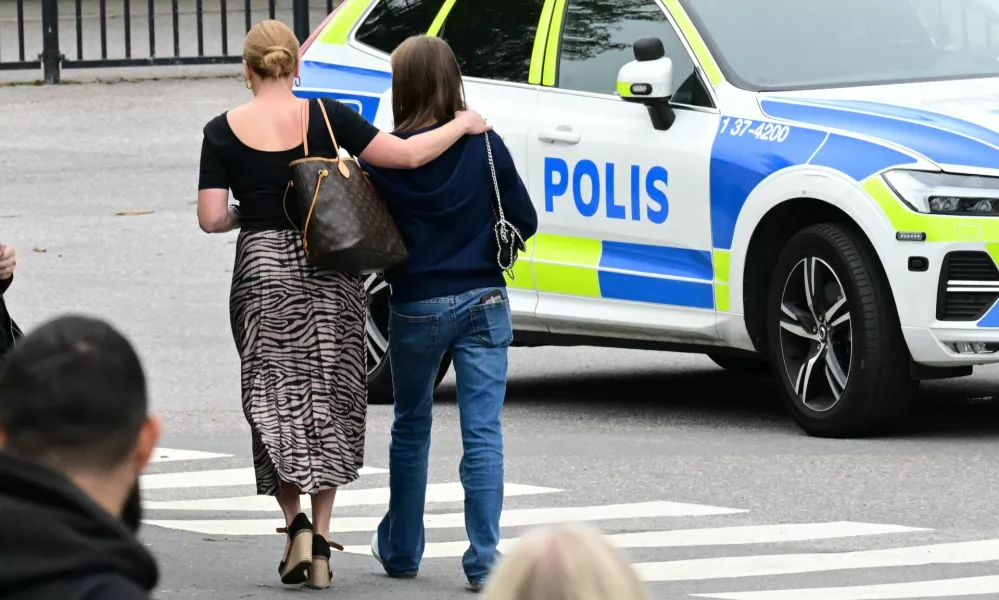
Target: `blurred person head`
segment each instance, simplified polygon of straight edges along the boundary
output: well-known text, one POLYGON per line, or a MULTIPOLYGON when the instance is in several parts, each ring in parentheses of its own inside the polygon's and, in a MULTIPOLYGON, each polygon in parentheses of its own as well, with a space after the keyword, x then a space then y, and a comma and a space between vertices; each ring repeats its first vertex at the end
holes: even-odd
POLYGON ((146 382, 140 361, 129 341, 106 322, 88 317, 66 316, 48 322, 24 337, 10 354, 0 376, 0 448, 63 473, 99 505, 113 515, 120 516, 134 530, 139 526, 138 479, 152 455, 160 433, 159 421, 148 415, 146 382))
POLYGON ((285 24, 275 20, 263 20, 248 32, 244 41, 243 60, 247 86, 256 95, 262 86, 277 82, 291 88, 294 80, 299 74, 299 58, 300 46, 293 32, 285 24))
POLYGON ((403 131, 416 129, 454 119, 456 112, 466 110, 461 72, 456 57, 448 44, 439 38, 422 35, 410 37, 398 46, 391 56, 393 113, 396 130, 403 131))
POLYGON ((490 575, 484 590, 485 600, 651 600, 650 594, 622 553, 607 543, 595 529, 579 526, 563 526, 533 532, 520 540, 511 552, 503 556, 496 568, 490 575))

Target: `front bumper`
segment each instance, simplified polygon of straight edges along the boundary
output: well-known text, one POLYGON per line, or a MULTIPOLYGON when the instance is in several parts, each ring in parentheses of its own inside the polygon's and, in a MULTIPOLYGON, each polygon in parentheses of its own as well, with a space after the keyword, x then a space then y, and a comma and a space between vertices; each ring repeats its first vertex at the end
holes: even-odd
POLYGON ((951 367, 981 365, 999 363, 999 329, 967 328, 958 328, 938 326, 928 328, 922 327, 902 327, 903 334, 914 361, 923 365, 939 367, 951 367))
POLYGON ((914 360, 923 365, 949 367, 999 363, 999 265, 986 244, 940 243, 911 246, 911 252, 904 253, 905 271, 901 277, 905 299, 899 302, 899 314, 905 339, 914 360), (924 264, 925 270, 914 268, 924 264))

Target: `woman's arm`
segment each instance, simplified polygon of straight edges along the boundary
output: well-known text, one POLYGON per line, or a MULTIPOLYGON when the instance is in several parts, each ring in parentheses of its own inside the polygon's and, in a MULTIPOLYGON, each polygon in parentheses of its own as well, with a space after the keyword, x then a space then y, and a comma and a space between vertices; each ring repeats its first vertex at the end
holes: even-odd
POLYGON ((238 227, 238 216, 234 208, 228 206, 229 194, 229 186, 226 172, 223 165, 213 151, 207 137, 203 142, 201 157, 197 211, 199 225, 205 233, 223 233, 238 227))
POLYGON ((465 135, 476 135, 492 129, 478 113, 473 111, 460 111, 450 123, 425 133, 413 136, 405 140, 381 131, 365 119, 355 110, 332 99, 323 99, 324 104, 329 112, 338 143, 352 155, 375 167, 406 169, 417 168, 435 159, 465 135))
POLYGON ((239 227, 238 216, 234 208, 228 205, 229 195, 229 189, 201 189, 198 194, 197 210, 199 225, 205 233, 224 233, 239 227))
POLYGON ((434 130, 404 139, 382 132, 377 135, 359 156, 364 161, 377 167, 409 169, 417 168, 435 159, 465 135, 476 135, 492 129, 479 114, 473 111, 464 111, 457 114, 455 119, 449 123, 434 130))

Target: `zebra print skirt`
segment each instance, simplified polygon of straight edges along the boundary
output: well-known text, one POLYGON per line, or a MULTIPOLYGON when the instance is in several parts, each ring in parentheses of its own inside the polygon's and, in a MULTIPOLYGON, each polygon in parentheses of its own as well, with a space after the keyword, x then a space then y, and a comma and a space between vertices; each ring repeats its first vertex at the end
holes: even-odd
POLYGON ((360 277, 316 269, 307 263, 299 234, 293 230, 242 231, 238 238, 230 297, 231 329, 241 361, 242 407, 250 428, 258 495, 279 495, 281 481, 297 485, 306 495, 354 482, 363 463, 366 416, 366 349, 364 345, 365 293, 360 277))

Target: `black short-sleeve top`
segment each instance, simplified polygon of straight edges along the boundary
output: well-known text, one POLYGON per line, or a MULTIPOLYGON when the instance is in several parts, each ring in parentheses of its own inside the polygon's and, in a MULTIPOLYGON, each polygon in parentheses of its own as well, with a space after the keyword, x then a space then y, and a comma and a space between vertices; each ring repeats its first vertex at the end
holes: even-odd
MULTIPOLYGON (((228 123, 226 112, 212 119, 205 127, 200 166, 199 189, 229 189, 239 203, 240 229, 247 230, 287 229, 293 226, 288 217, 298 224, 298 215, 293 202, 288 202, 286 215, 283 200, 288 182, 291 178, 290 162, 304 157, 303 145, 284 151, 263 151, 250 148, 240 141, 228 123)), ((354 157, 359 156, 380 131, 353 109, 333 99, 322 98, 338 144, 354 157)), ((310 101, 308 141, 310 156, 334 157, 335 151, 320 109, 316 101, 310 101)))

